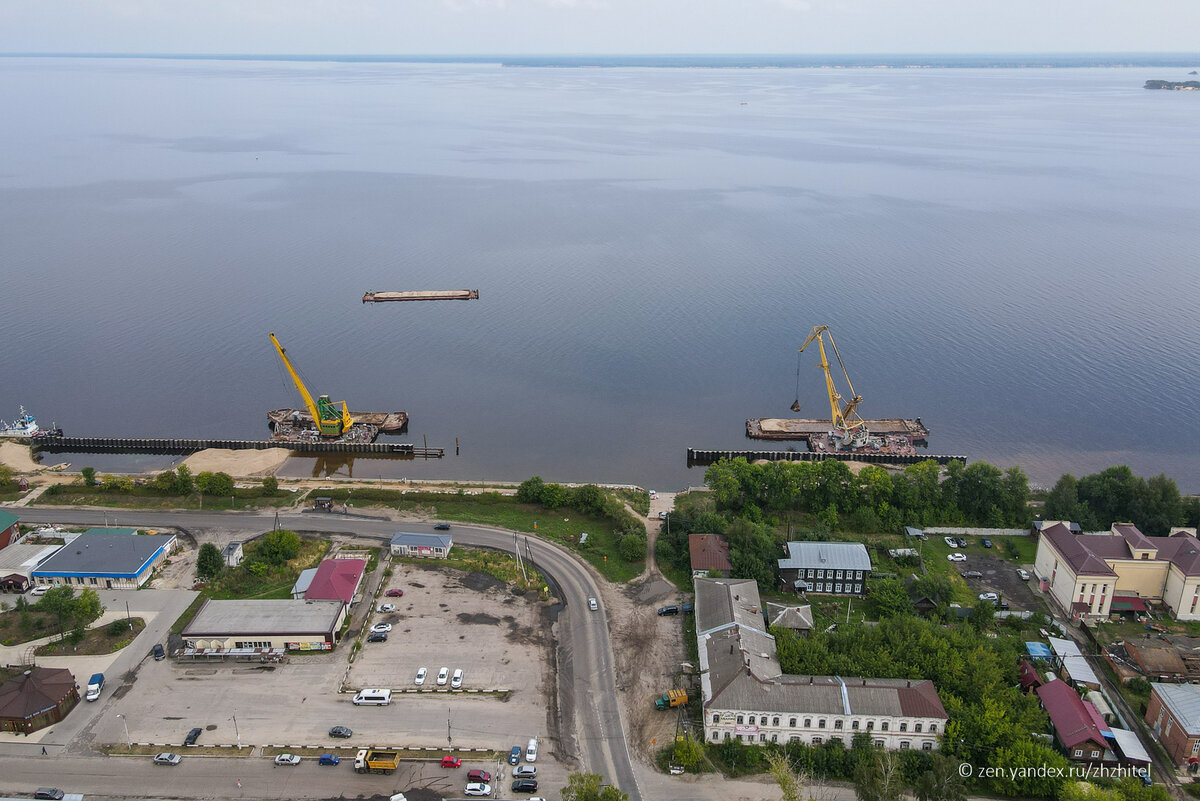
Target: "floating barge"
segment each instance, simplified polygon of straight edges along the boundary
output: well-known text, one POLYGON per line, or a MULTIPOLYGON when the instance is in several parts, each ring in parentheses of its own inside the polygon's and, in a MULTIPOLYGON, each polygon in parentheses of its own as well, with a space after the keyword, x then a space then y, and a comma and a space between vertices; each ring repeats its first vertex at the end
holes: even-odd
POLYGON ((746 420, 746 437, 753 439, 792 441, 803 441, 811 453, 843 453, 851 455, 868 455, 915 456, 919 447, 927 447, 929 432, 920 419, 908 419, 894 418, 862 421, 868 436, 869 446, 846 448, 839 443, 829 420, 790 418, 755 418, 746 420))
MULTIPOLYGON (((353 429, 371 427, 375 430, 369 441, 374 440, 374 434, 398 434, 407 431, 408 415, 405 411, 387 412, 350 412, 355 424, 349 433, 354 433, 353 429)), ((311 431, 316 434, 312 416, 307 410, 293 409, 277 409, 267 413, 269 424, 275 433, 274 437, 293 435, 301 431, 311 431)))
POLYGON ((366 292, 362 298, 362 303, 375 302, 457 300, 479 299, 479 290, 443 290, 441 291, 413 291, 391 292, 366 292))
POLYGON ((775 451, 698 449, 687 448, 687 467, 710 465, 718 461, 743 458, 750 462, 759 461, 823 461, 828 459, 844 461, 856 461, 877 464, 914 464, 931 460, 941 465, 947 464, 951 461, 968 461, 964 455, 932 455, 840 452, 775 451))

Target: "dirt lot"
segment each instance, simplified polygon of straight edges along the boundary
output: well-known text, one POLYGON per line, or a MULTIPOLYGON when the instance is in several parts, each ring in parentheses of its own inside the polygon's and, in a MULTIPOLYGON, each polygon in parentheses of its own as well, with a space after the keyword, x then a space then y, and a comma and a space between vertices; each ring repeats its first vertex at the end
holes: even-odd
MULTIPOLYGON (((983 574, 982 578, 966 578, 967 585, 977 593, 988 592, 995 592, 1008 602, 1013 611, 1022 610, 1034 611, 1042 609, 1042 603, 1038 600, 1027 582, 1020 579, 1016 572, 1017 566, 1012 561, 989 556, 969 554, 966 562, 958 563, 957 567, 960 572, 977 571, 983 574)), ((1032 573, 1031 565, 1025 568, 1032 573)))

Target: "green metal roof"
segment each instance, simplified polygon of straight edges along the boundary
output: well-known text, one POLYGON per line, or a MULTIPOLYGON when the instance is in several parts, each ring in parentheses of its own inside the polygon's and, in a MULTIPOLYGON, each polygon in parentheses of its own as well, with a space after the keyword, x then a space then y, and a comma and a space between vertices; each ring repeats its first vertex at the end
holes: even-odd
POLYGON ((19 521, 18 516, 6 511, 0 509, 0 531, 6 530, 8 528, 19 521))

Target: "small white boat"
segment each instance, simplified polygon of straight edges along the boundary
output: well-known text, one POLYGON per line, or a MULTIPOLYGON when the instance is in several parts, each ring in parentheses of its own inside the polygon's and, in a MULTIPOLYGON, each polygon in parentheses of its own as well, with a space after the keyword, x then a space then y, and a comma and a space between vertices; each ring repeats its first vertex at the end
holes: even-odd
POLYGON ((0 437, 5 437, 9 438, 18 437, 30 437, 37 433, 40 429, 35 418, 27 413, 23 405, 20 409, 20 415, 14 422, 10 423, 0 420, 0 437))

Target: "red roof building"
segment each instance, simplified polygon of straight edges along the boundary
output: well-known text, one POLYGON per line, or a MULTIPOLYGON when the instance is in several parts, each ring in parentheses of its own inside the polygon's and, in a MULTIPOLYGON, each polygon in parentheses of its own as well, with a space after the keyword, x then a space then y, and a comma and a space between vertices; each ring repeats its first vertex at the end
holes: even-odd
POLYGON ((723 536, 714 534, 689 534, 689 549, 693 575, 707 575, 709 571, 721 571, 729 574, 733 570, 730 560, 730 549, 727 541, 723 536))
POLYGON ((1105 737, 1103 727, 1107 728, 1095 707, 1083 700, 1067 681, 1055 680, 1042 685, 1036 691, 1050 719, 1055 732, 1055 738, 1069 760, 1087 763, 1118 760, 1118 756, 1111 739, 1105 737))
POLYGON ((73 675, 68 669, 34 667, 0 686, 0 732, 10 732, 27 735, 32 732, 61 721, 79 701, 78 689, 73 675))
POLYGON ((318 567, 312 582, 304 595, 304 600, 340 600, 347 605, 351 604, 357 594, 363 579, 367 562, 361 559, 325 559, 318 567))

